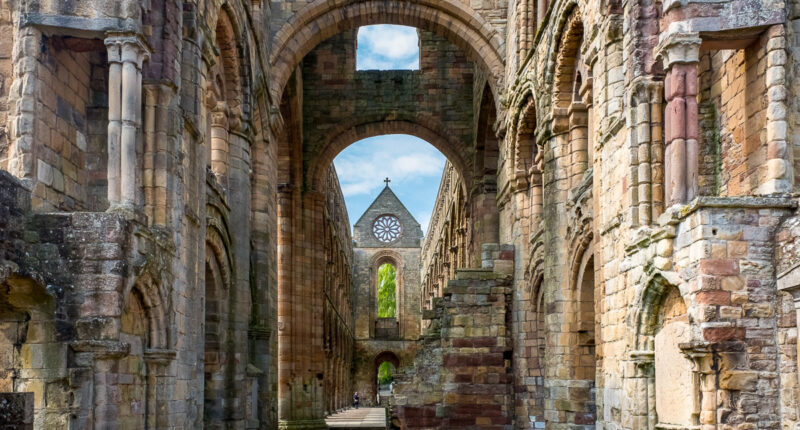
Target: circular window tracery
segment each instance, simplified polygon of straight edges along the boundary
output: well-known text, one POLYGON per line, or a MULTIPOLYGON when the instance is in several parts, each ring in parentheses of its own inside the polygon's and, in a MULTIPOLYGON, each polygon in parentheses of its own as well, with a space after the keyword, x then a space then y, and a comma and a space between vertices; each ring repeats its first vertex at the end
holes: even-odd
POLYGON ((373 234, 380 242, 387 243, 391 243, 397 241, 401 236, 402 232, 402 228, 398 218, 392 215, 384 215, 377 217, 373 224, 373 234))

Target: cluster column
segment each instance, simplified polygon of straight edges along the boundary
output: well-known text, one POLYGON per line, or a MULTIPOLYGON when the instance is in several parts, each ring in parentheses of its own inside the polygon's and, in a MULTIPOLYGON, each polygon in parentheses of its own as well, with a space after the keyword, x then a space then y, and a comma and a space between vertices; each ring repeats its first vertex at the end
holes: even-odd
POLYGON ((108 52, 109 71, 108 148, 108 198, 111 209, 120 208, 133 209, 136 201, 136 174, 137 168, 136 145, 138 133, 142 120, 142 105, 141 101, 142 85, 142 64, 149 56, 149 50, 138 36, 113 34, 107 37, 105 41, 108 52))
POLYGON ((699 50, 702 41, 696 33, 672 33, 662 39, 657 48, 657 55, 662 57, 666 73, 665 84, 665 96, 667 104, 665 115, 665 133, 666 137, 665 158, 665 201, 667 207, 675 204, 684 203, 696 197, 698 188, 698 109, 697 105, 699 50))

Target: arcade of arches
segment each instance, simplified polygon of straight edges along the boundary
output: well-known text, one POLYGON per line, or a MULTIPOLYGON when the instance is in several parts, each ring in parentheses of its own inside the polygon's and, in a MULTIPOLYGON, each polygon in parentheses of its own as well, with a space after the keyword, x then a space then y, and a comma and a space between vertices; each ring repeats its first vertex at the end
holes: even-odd
POLYGON ((349 406, 357 389, 365 403, 377 402, 377 371, 384 362, 396 367, 392 394, 380 400, 390 407, 393 426, 409 429, 786 429, 800 426, 797 329, 800 306, 800 79, 800 4, 795 0, 631 0, 78 0, 63 2, 0 0, 0 207, 0 415, 17 429, 325 429, 325 416, 349 406), (428 232, 424 232, 388 186, 352 228, 332 159, 359 139, 386 134, 411 134, 429 142, 448 158, 428 232), (419 35, 420 70, 356 70, 356 36, 359 26, 388 23, 416 27, 419 35), (396 268, 394 317, 377 315, 377 271, 385 263, 396 268), (374 222, 383 216, 390 234, 376 235, 374 222))

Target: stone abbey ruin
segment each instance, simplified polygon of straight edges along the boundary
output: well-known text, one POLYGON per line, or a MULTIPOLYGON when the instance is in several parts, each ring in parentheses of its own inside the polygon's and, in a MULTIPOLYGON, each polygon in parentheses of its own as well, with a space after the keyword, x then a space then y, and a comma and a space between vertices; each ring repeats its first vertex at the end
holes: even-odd
POLYGON ((326 416, 348 407, 356 390, 367 407, 377 403, 376 371, 386 362, 397 368, 392 395, 382 399, 392 427, 406 429, 732 429, 797 429, 800 422, 797 336, 800 278, 800 1, 771 0, 0 0, 0 429, 324 429, 326 416), (348 214, 332 159, 358 139, 404 133, 426 140, 448 158, 427 233, 387 186, 365 214, 348 214), (355 70, 357 29, 374 23, 416 27, 419 38, 419 70, 355 70), (376 315, 376 273, 383 263, 397 269, 395 317, 376 315))

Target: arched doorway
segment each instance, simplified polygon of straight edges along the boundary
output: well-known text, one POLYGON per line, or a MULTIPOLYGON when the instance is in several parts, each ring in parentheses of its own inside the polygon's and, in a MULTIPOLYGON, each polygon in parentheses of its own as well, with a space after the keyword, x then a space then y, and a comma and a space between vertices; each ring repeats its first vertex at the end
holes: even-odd
POLYGON ((400 365, 399 358, 392 352, 386 351, 381 353, 375 358, 374 365, 375 371, 374 384, 374 392, 377 393, 376 403, 383 405, 388 405, 388 397, 392 395, 394 380, 400 365))

